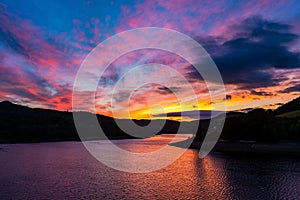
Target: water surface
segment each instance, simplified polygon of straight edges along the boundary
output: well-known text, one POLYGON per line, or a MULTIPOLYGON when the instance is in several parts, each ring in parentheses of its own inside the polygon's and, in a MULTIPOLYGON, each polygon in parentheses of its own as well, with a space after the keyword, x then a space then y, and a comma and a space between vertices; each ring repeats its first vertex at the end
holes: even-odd
MULTIPOLYGON (((68 198, 85 199, 298 199, 300 194, 300 159, 291 157, 266 157, 232 156, 214 153, 203 159, 198 159, 198 152, 194 150, 188 150, 176 162, 165 168, 154 172, 142 174, 136 174, 121 172, 110 168, 97 161, 88 153, 80 142, 60 142, 56 143, 18 144, 0 144, 0 199, 64 199, 68 198)), ((149 152, 160 148, 170 141, 170 135, 163 135, 147 139, 135 140, 123 140, 113 141, 119 146, 132 152, 149 152)))

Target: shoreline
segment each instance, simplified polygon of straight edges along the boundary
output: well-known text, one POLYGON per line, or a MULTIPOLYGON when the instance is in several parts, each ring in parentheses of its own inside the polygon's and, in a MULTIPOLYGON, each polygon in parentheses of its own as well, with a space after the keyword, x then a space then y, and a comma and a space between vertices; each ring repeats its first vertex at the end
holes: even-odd
POLYGON ((83 141, 104 140, 110 139, 108 140, 118 140, 133 139, 137 139, 139 138, 127 137, 109 137, 107 138, 90 138, 83 140, 82 140, 79 138, 68 138, 58 139, 40 140, 0 140, 0 144, 29 144, 42 143, 67 142, 79 142, 83 141))
MULTIPOLYGON (((19 144, 42 143, 61 142, 65 142, 74 141, 74 142, 78 141, 79 142, 83 141, 104 140, 117 140, 136 139, 144 139, 142 138, 135 137, 133 136, 128 135, 126 136, 113 136, 105 138, 87 138, 83 140, 80 138, 67 138, 41 139, 42 140, 35 139, 29 140, 23 139, 13 140, 15 139, 0 140, 0 144, 19 144)), ((159 133, 153 136, 164 135, 173 135, 170 133, 159 133)))
MULTIPOLYGON (((211 151, 214 152, 218 152, 228 154, 248 154, 279 155, 287 155, 300 156, 300 141, 295 142, 293 141, 285 141, 264 143, 260 142, 250 141, 232 141, 222 140, 218 141, 211 151)), ((85 140, 81 140, 80 138, 66 138, 62 139, 40 140, 20 140, 16 141, 8 140, 0 140, 0 144, 29 144, 44 143, 67 142, 80 142, 84 141, 105 140, 118 140, 135 139, 139 138, 127 137, 114 137, 112 138, 89 138, 85 140)), ((190 141, 194 138, 190 138, 179 142, 171 143, 168 145, 180 148, 196 149, 197 151, 202 146, 202 142, 190 141), (189 145, 187 144, 192 143, 189 145)))
MULTIPOLYGON (((300 155, 300 142, 287 141, 273 142, 266 143, 251 141, 218 141, 214 147, 213 146, 212 152, 218 152, 232 154, 260 154, 281 155, 300 155)), ((195 142, 194 140, 188 148, 187 145, 189 143, 192 138, 190 138, 190 139, 170 144, 172 146, 183 148, 195 149, 199 150, 202 144, 202 142, 195 142)))

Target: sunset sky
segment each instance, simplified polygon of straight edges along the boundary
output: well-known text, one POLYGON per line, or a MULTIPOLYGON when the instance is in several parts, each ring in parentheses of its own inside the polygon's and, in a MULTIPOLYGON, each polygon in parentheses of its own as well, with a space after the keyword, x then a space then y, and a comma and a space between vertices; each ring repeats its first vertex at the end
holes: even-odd
MULTIPOLYGON (((64 0, 42 1, 34 0, 22 1, 0 0, 0 101, 8 100, 20 104, 29 106, 61 110, 72 110, 72 90, 76 74, 81 64, 90 51, 100 43, 114 34, 134 28, 147 27, 160 27, 172 29, 182 32, 199 42, 211 56, 219 69, 226 87, 226 102, 227 110, 245 110, 258 107, 273 108, 300 96, 300 1, 213 1, 184 0, 168 1, 161 0, 137 1, 79 1, 64 0)), ((111 100, 119 118, 123 118, 129 96, 129 109, 133 118, 148 118, 150 108, 153 115, 160 116, 161 109, 155 110, 158 103, 168 113, 174 113, 174 118, 180 109, 174 95, 171 90, 184 96, 187 91, 187 85, 181 84, 164 69, 157 67, 145 72, 138 72, 135 76, 165 77, 171 88, 156 84, 147 84, 134 91, 129 87, 117 92, 114 96, 107 95, 127 71, 140 64, 159 63, 170 66, 178 71, 187 79, 197 95, 197 101, 188 101, 181 108, 192 117, 192 113, 198 110, 210 110, 215 102, 210 100, 205 84, 192 65, 185 60, 169 52, 158 50, 146 49, 129 53, 120 57, 111 64, 99 82, 96 97, 96 103, 97 113, 111 116, 111 100)), ((83 110, 90 111, 92 106, 85 103, 84 94, 81 102, 83 110)), ((134 75, 127 84, 136 82, 134 75)))

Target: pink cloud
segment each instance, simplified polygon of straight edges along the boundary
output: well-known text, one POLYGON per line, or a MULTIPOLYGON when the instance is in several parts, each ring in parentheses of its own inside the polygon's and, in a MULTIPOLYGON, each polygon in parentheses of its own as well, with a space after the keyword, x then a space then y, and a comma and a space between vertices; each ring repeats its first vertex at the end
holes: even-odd
POLYGON ((30 21, 11 14, 6 11, 5 7, 0 6, 1 13, 0 18, 1 23, 0 30, 4 38, 4 45, 0 46, 1 57, 0 61, 1 65, 0 69, 1 73, 1 86, 0 99, 9 99, 12 95, 17 96, 21 104, 23 100, 26 104, 30 100, 41 107, 45 107, 59 109, 63 109, 70 108, 71 92, 70 92, 75 73, 79 67, 85 55, 82 53, 74 50, 74 46, 70 46, 69 40, 67 39, 66 35, 62 34, 58 37, 52 39, 43 28, 36 26, 30 21))

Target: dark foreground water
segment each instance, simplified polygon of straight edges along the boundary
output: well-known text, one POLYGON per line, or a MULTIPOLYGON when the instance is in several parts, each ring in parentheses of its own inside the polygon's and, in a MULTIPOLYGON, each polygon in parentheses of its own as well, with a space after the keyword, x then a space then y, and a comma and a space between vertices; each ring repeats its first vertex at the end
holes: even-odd
MULTIPOLYGON (((88 153, 80 142, 61 142, 57 143, 23 144, 0 145, 0 199, 130 199, 300 199, 300 158, 282 157, 265 157, 231 156, 213 153, 203 159, 199 159, 197 151, 189 150, 179 159, 171 165, 158 171, 144 174, 136 174, 121 172, 107 167, 96 160, 88 153)), ((159 136, 143 140, 121 140, 115 142, 122 148, 136 152, 145 152, 157 149, 168 142, 170 136, 159 136)))

